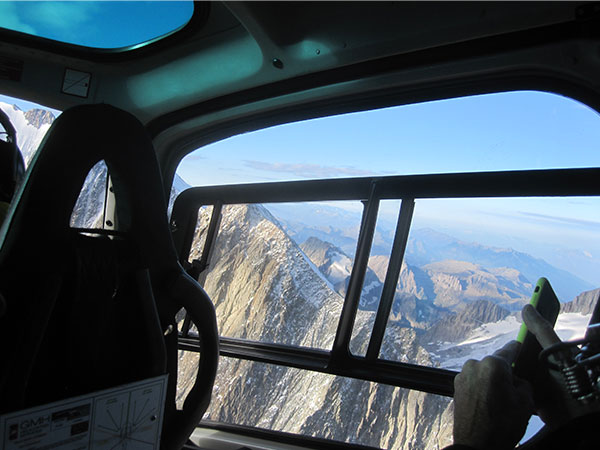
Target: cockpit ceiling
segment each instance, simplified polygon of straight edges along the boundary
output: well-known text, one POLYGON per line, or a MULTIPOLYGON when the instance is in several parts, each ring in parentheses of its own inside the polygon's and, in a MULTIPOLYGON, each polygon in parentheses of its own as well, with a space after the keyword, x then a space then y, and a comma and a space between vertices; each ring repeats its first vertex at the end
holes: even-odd
POLYGON ((291 47, 307 40, 326 40, 339 51, 348 47, 382 46, 387 42, 394 42, 393 52, 418 50, 430 47, 543 26, 575 19, 577 3, 501 2, 232 2, 226 4, 229 9, 257 40, 264 37, 274 46, 282 48, 291 47))
POLYGON ((107 102, 130 111, 147 123, 160 117, 207 101, 255 88, 396 55, 403 55, 483 38, 566 23, 588 15, 586 4, 571 2, 458 2, 209 2, 201 8, 207 16, 184 34, 164 44, 120 53, 84 52, 45 45, 41 42, 19 40, 8 34, 0 35, 0 58, 23 63, 23 70, 19 81, 0 79, 0 87, 4 93, 23 97, 61 110, 75 104, 107 102), (61 92, 60 86, 66 67, 92 74, 89 94, 86 98, 68 96, 61 92), (22 60, 26 48, 27 60, 22 60), (57 87, 48 86, 53 81, 57 87))

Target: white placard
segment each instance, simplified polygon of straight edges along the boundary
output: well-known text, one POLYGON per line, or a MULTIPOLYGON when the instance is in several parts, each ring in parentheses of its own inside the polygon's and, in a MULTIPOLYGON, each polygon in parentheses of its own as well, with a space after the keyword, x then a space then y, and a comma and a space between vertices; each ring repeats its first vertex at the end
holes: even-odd
POLYGON ((91 79, 91 73, 84 72, 66 68, 63 83, 62 92, 68 94, 86 98, 88 96, 91 79))
POLYGON ((128 449, 153 450, 159 448, 168 375, 158 377, 133 383, 0 416, 0 442, 3 450, 49 450, 53 449, 70 450, 89 450, 128 449))

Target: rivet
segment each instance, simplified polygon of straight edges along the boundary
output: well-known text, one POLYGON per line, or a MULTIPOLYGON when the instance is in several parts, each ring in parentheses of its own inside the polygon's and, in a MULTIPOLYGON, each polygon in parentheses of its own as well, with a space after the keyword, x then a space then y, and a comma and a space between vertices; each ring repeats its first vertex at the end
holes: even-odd
POLYGON ((275 57, 272 61, 273 66, 278 69, 283 69, 283 63, 280 59, 276 58, 275 57))

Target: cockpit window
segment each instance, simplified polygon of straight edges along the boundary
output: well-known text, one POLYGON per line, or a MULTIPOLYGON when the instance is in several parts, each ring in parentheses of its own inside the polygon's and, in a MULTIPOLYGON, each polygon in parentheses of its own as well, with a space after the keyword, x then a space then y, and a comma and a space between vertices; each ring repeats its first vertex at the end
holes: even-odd
POLYGON ((55 119, 61 112, 38 104, 11 97, 0 95, 0 108, 9 118, 16 130, 17 136, 17 144, 23 156, 25 166, 28 167, 40 143, 55 119))
POLYGON ((9 1, 0 3, 0 27, 59 42, 100 49, 114 49, 136 46, 170 34, 185 26, 192 17, 194 10, 194 1, 64 1, 9 1))
POLYGON ((600 136, 597 113, 579 102, 553 94, 533 91, 523 91, 481 95, 373 110, 290 123, 232 137, 201 148, 184 158, 177 173, 192 186, 332 178, 539 169, 590 167, 600 166, 600 152, 596 151, 600 136))
MULTIPOLYGON (((452 427, 448 396, 452 375, 469 358, 479 359, 518 335, 521 307, 529 301, 538 277, 548 277, 562 304, 556 331, 568 340, 582 335, 600 293, 600 191, 585 184, 596 185, 596 168, 600 166, 598 113, 581 104, 557 95, 537 92, 513 92, 439 101, 354 113, 282 125, 230 138, 199 149, 182 160, 175 183, 180 190, 195 184, 174 204, 172 224, 183 262, 214 300, 221 333, 222 356, 211 405, 204 419, 384 448, 438 448, 448 444, 452 427), (435 387, 424 385, 428 376, 435 378, 435 387)), ((187 349, 180 356, 180 367, 193 366, 194 351, 182 319, 182 337, 187 349)))
MULTIPOLYGON (((42 141, 55 119, 59 116, 61 112, 38 104, 11 97, 0 95, 0 109, 6 113, 15 128, 16 134, 17 146, 21 152, 26 168, 30 165, 42 141)), ((107 168, 105 162, 101 161, 93 167, 87 177, 71 217, 71 226, 77 228, 102 228, 107 181, 107 168)))

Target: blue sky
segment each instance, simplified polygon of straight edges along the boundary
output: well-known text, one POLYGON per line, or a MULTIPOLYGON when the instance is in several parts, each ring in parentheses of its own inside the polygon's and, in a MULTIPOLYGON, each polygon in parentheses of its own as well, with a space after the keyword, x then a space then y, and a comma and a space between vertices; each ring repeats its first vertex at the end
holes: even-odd
POLYGON ((187 23, 193 13, 193 5, 191 1, 135 1, 127 2, 105 1, 101 2, 85 1, 52 2, 48 1, 0 1, 0 26, 11 29, 48 38, 91 47, 116 48, 140 43, 168 33, 187 23))
MULTIPOLYGON (((588 107, 571 99, 552 94, 536 92, 517 92, 469 97, 350 114, 283 125, 240 135, 209 145, 189 155, 181 163, 178 173, 191 185, 212 185, 236 183, 379 175, 414 174, 577 167, 600 167, 600 115, 588 107)), ((590 269, 585 277, 600 280, 600 200, 596 198, 535 198, 531 199, 488 199, 426 200, 417 202, 414 220, 415 227, 433 227, 462 239, 497 246, 515 248, 560 264, 574 248, 578 253, 582 264, 590 269)), ((389 221, 395 221, 396 210, 383 211, 389 221)))
POLYGON ((600 118, 596 112, 578 102, 552 94, 521 92, 470 97, 351 114, 284 125, 235 137, 206 147, 189 156, 180 169, 180 174, 191 184, 216 184, 233 182, 397 174, 439 173, 468 171, 600 166, 600 118))

